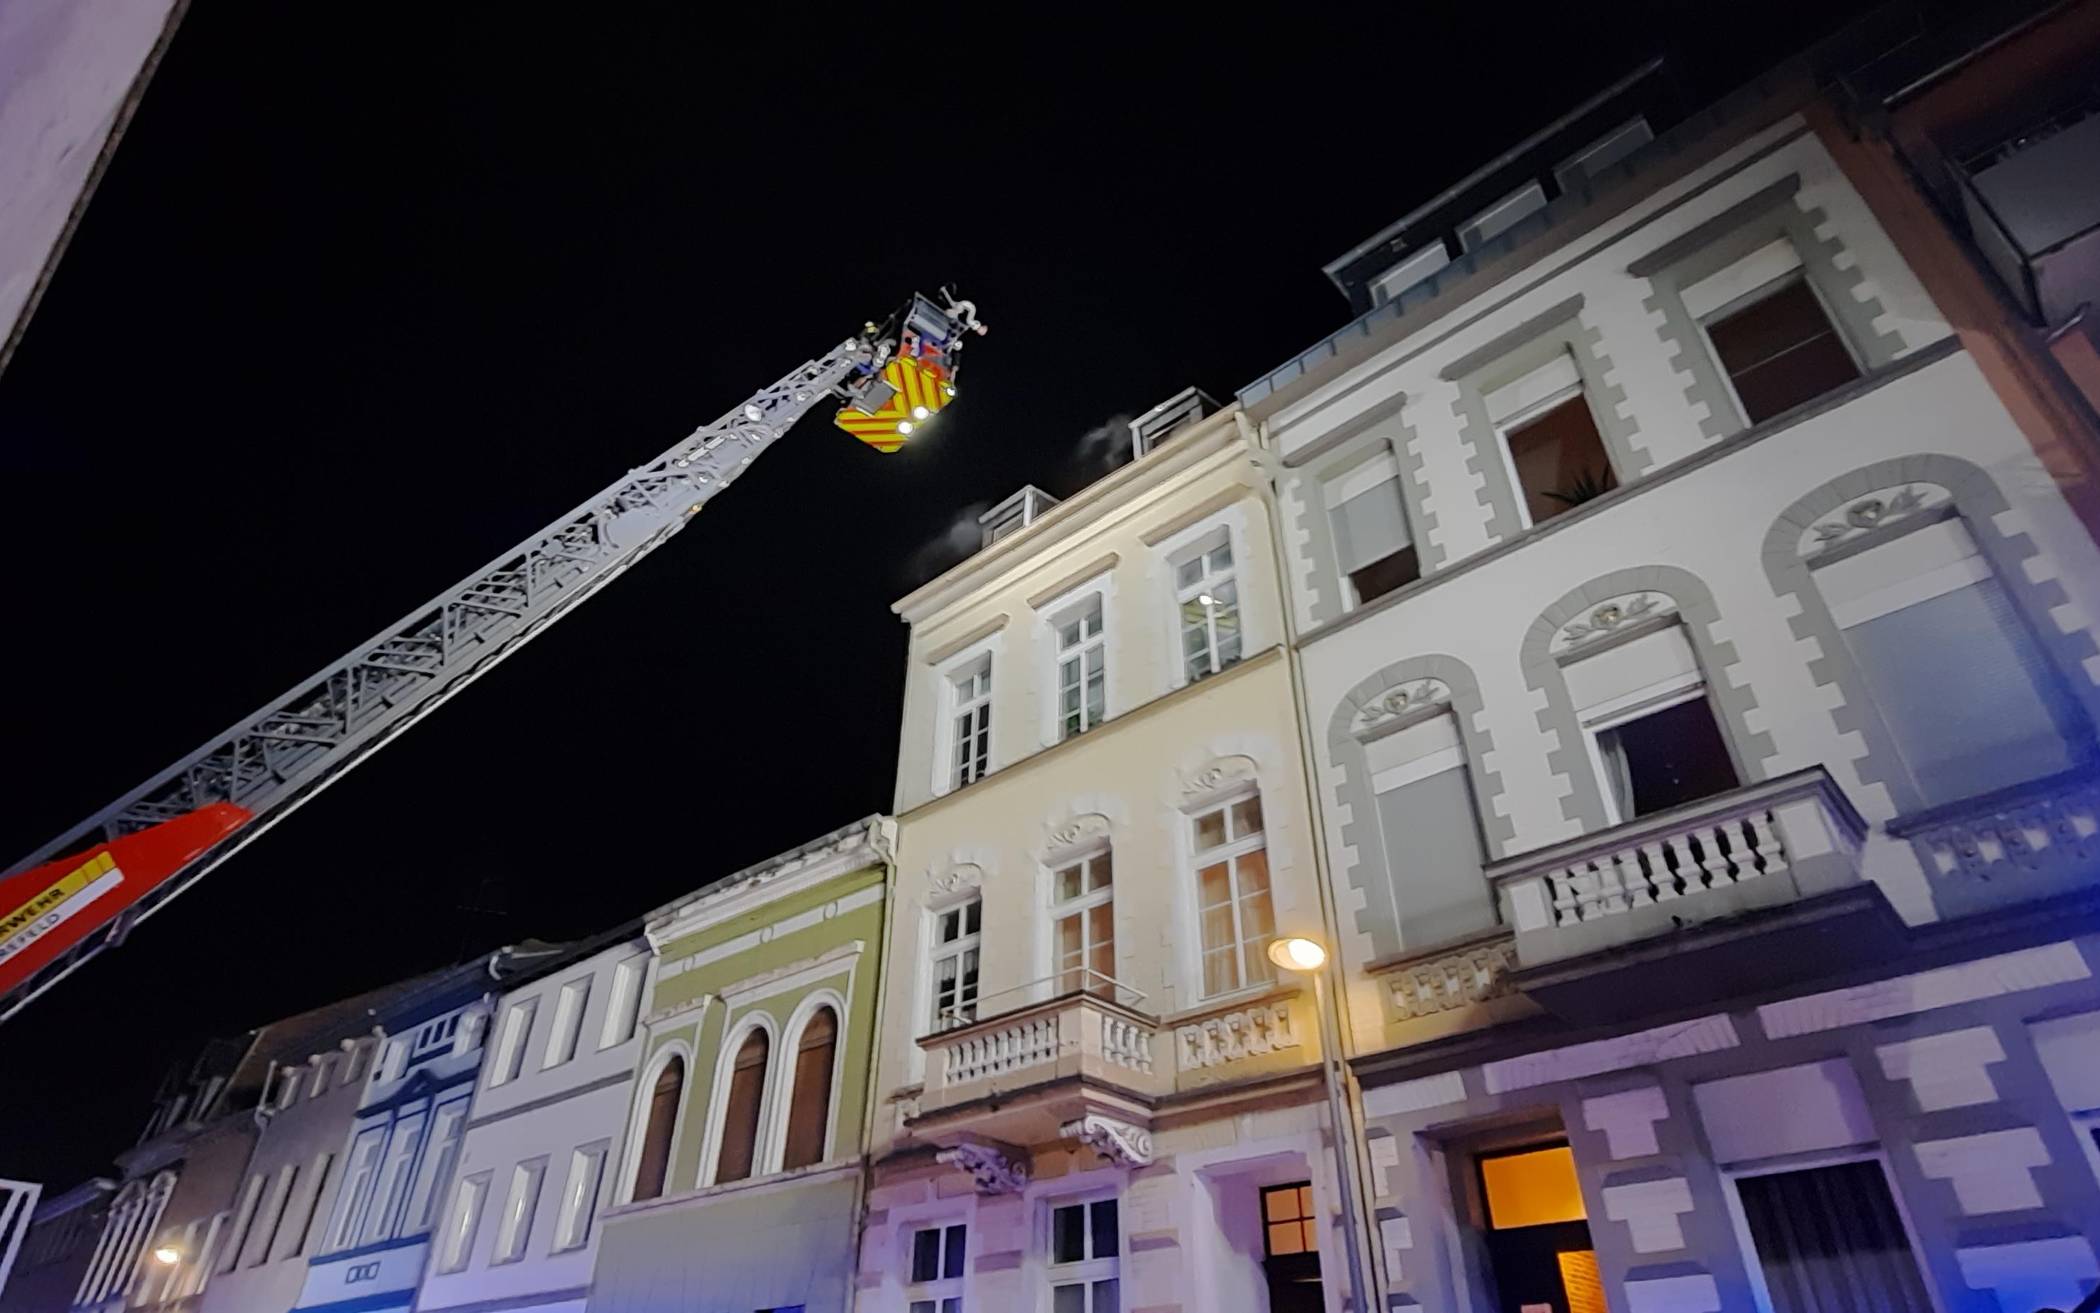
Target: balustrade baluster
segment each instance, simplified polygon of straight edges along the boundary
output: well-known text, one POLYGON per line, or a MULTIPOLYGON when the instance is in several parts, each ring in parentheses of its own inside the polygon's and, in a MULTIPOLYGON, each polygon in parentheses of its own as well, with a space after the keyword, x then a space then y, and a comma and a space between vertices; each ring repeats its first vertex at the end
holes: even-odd
POLYGON ((1666 865, 1660 842, 1656 840, 1649 840, 1639 846, 1638 859, 1646 869, 1645 880, 1652 890, 1654 899, 1658 902, 1672 900, 1680 896, 1675 878, 1666 865))
POLYGON ((1705 891, 1706 884, 1686 836, 1679 834, 1665 836, 1664 842, 1670 862, 1686 896, 1705 891))
POLYGON ((1788 867, 1784 846, 1775 828, 1773 818, 1769 812, 1758 811, 1746 819, 1752 836, 1751 845, 1756 863, 1744 862, 1738 878, 1754 874, 1770 876, 1783 873, 1788 867))

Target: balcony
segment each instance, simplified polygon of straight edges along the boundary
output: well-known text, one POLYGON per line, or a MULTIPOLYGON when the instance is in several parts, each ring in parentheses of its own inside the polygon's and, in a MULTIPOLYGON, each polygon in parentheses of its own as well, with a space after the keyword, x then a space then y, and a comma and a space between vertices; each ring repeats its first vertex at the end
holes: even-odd
POLYGON ((1626 1020, 1652 1010, 1659 987, 1673 1003, 1690 1006, 1758 992, 1901 947, 1903 927, 1878 888, 1862 876, 1859 860, 1866 824, 1820 766, 1709 798, 1499 863, 1487 871, 1513 934, 1518 967, 1511 983, 1548 1010, 1578 1024, 1626 1020))
POLYGON ((1935 906, 1943 917, 1953 917, 2091 888, 2100 880, 2100 768, 2088 766, 1899 818, 1885 827, 1892 836, 1909 841, 1932 885, 1935 906))
POLYGON ((939 1145, 978 1175, 981 1186, 1026 1168, 1031 1147, 1076 1139, 1129 1164, 1149 1160, 1151 1118, 1156 1101, 1179 1090, 1196 1092, 1300 1068, 1316 1059, 1309 1003, 1290 985, 1212 1005, 1165 1023, 1135 1006, 1143 996, 1098 973, 1087 972, 1089 990, 1065 991, 1041 1001, 1025 1001, 1068 981, 1039 981, 978 1000, 980 1016, 918 1039, 927 1056, 927 1079, 908 1123, 914 1135, 939 1145), (1002 996, 1024 1000, 993 1015, 987 1007, 1002 996))
POLYGON ((1956 171, 1966 215, 1980 252, 2032 318, 2045 327, 2063 323, 2082 305, 2100 300, 2100 93, 2089 93, 1985 151, 1972 154, 1956 171))

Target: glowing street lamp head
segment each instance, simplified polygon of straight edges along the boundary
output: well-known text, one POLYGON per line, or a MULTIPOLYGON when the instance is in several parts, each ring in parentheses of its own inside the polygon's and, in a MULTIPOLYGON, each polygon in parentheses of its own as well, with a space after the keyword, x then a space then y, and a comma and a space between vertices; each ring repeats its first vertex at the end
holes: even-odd
POLYGON ((160 1264, 170 1266, 177 1264, 181 1259, 181 1251, 173 1245, 164 1244, 155 1248, 152 1253, 153 1258, 160 1264))
POLYGON ((1268 948, 1268 955, 1273 963, 1283 970, 1304 973, 1318 971, 1327 961, 1327 950, 1316 941, 1301 937, 1289 937, 1273 941, 1268 948))

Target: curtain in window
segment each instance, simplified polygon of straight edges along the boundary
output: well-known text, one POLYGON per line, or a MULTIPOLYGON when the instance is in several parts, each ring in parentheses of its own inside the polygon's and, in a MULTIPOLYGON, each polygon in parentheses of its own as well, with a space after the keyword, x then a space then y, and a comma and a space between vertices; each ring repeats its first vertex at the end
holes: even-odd
POLYGON ((789 1170, 814 1164, 823 1159, 831 1098, 831 1090, 837 1034, 837 1019, 829 1007, 817 1011, 804 1027, 795 1058, 790 1109, 782 1167, 789 1170))
POLYGON ((683 1059, 672 1057, 657 1076, 651 1095, 632 1199, 640 1200, 659 1198, 664 1191, 676 1115, 685 1076, 683 1059))
POLYGON ((762 1030, 753 1029, 746 1037, 736 1054, 723 1116, 722 1140, 715 1180, 720 1183, 748 1179, 753 1174, 761 1108, 761 1098, 770 1049, 768 1035, 762 1030))
POLYGON ((1932 1308, 1884 1176, 1877 1162, 1858 1161, 1821 1168, 1738 1179, 1737 1185, 1775 1313, 1927 1313, 1932 1308))
POLYGON ((1614 803, 1616 815, 1623 819, 1630 819, 1637 815, 1632 785, 1632 777, 1624 742, 1615 731, 1606 731, 1596 736, 1598 753, 1603 769, 1602 785, 1605 793, 1614 803))

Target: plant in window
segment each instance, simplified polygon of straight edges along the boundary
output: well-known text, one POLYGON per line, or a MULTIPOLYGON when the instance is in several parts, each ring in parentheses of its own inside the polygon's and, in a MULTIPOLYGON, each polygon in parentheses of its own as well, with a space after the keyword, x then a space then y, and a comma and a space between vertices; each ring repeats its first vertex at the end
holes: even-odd
POLYGON ((1546 491, 1543 495, 1569 507, 1579 506, 1595 499, 1612 490, 1615 484, 1608 471, 1602 472, 1590 467, 1585 467, 1579 471, 1563 489, 1546 491))

